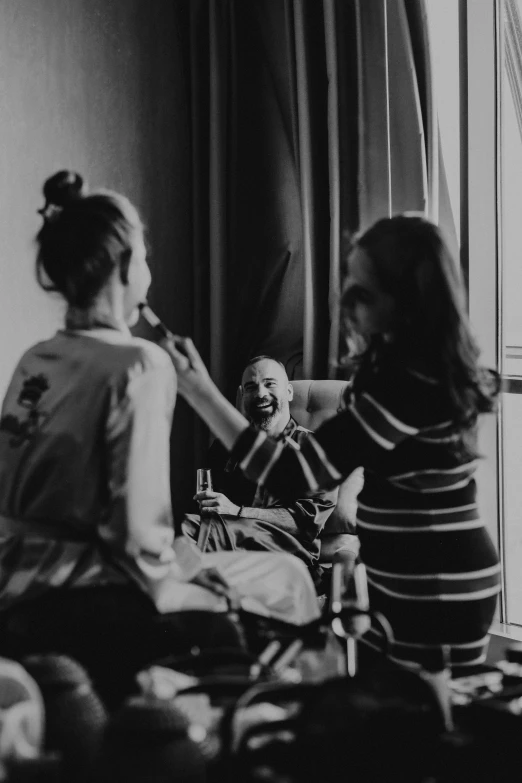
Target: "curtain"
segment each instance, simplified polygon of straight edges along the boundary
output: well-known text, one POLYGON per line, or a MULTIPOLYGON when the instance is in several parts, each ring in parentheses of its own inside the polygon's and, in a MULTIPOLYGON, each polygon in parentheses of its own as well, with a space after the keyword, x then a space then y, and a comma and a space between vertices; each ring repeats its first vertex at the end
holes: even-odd
MULTIPOLYGON (((250 356, 267 353, 284 362, 290 378, 339 377, 338 361, 340 349, 339 300, 343 274, 343 247, 346 239, 381 216, 404 210, 419 210, 438 220, 439 184, 438 142, 433 107, 424 0, 178 0, 184 33, 183 50, 187 113, 190 143, 190 182, 180 182, 190 201, 192 248, 187 263, 192 269, 189 295, 192 314, 189 330, 221 390, 233 401, 243 367, 250 356)), ((195 420, 188 461, 201 468, 209 433, 195 420)))
POLYGON ((194 335, 210 366, 215 381, 233 399, 244 363, 254 354, 269 353, 284 362, 292 376, 327 373, 329 327, 328 298, 330 285, 329 236, 330 230, 327 109, 328 103, 323 8, 316 0, 309 2, 285 0, 251 0, 247 3, 230 0, 198 0, 187 4, 190 17, 190 85, 193 133, 194 335))
POLYGON ((418 211, 438 222, 439 212, 439 168, 437 123, 433 103, 426 11, 422 0, 324 0, 326 41, 330 83, 329 104, 330 208, 332 218, 330 240, 330 334, 328 360, 328 377, 337 377, 340 373, 338 359, 343 349, 340 327, 339 298, 343 275, 343 240, 368 227, 378 218, 409 210, 418 211))
POLYGON ((518 6, 517 0, 506 0, 505 5, 505 17, 504 21, 505 41, 505 65, 509 83, 514 102, 519 131, 522 137, 522 21, 518 6))

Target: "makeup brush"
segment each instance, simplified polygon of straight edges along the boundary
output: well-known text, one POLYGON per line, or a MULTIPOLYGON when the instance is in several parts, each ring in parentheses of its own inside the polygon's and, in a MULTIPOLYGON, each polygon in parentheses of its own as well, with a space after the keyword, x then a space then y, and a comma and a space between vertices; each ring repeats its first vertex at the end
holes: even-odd
POLYGON ((173 334, 148 305, 146 302, 138 304, 138 308, 145 321, 153 328, 158 336, 161 340, 168 340, 172 342, 177 351, 183 354, 188 359, 191 366, 193 366, 183 344, 182 339, 173 334))
POLYGON ((162 339, 169 339, 175 341, 175 336, 166 326, 147 304, 146 301, 138 305, 141 314, 147 323, 160 335, 162 339))

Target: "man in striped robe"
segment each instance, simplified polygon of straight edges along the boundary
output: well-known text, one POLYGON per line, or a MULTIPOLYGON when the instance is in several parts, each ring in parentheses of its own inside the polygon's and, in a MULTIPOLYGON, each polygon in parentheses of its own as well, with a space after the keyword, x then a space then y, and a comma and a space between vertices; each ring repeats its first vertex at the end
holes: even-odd
MULTIPOLYGON (((246 478, 219 441, 214 441, 209 452, 209 466, 212 471, 213 489, 204 491, 195 496, 201 508, 216 515, 210 529, 207 547, 211 551, 236 550, 278 551, 294 554, 306 563, 317 585, 322 574, 318 561, 320 549, 319 535, 335 506, 338 491, 315 491, 297 499, 285 497, 283 492, 275 496, 257 483, 246 478)), ((272 357, 260 356, 250 360, 242 375, 241 396, 244 412, 252 425, 283 442, 299 444, 309 431, 297 424, 290 414, 289 404, 292 398, 293 390, 283 365, 272 357)), ((183 525, 185 532, 192 538, 198 537, 200 518, 195 515, 187 515, 183 525)))

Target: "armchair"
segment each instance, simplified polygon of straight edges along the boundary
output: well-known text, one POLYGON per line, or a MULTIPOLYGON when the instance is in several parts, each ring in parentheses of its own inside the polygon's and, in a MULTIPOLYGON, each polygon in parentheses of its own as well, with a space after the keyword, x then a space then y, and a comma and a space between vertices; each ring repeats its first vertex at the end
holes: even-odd
MULTIPOLYGON (((294 397, 290 404, 290 412, 297 422, 302 426, 313 431, 318 428, 321 424, 341 411, 344 406, 344 395, 348 385, 348 381, 332 380, 297 380, 291 381, 294 391, 294 397)), ((320 563, 330 563, 336 551, 348 549, 358 552, 358 541, 355 531, 357 496, 361 489, 364 481, 362 468, 358 468, 340 485, 336 507, 327 521, 320 537, 321 543, 320 563)))
MULTIPOLYGON (((355 525, 357 502, 357 496, 361 489, 364 481, 362 468, 357 468, 339 487, 336 507, 328 519, 320 536, 321 544, 320 562, 323 564, 331 562, 335 553, 343 548, 358 552, 358 539, 355 533, 355 525)), ((290 413, 300 425, 313 431, 325 421, 334 416, 344 408, 344 394, 348 385, 348 381, 334 380, 291 380, 294 391, 294 397, 290 404, 290 413)), ((241 410, 241 399, 239 389, 235 405, 241 410)))

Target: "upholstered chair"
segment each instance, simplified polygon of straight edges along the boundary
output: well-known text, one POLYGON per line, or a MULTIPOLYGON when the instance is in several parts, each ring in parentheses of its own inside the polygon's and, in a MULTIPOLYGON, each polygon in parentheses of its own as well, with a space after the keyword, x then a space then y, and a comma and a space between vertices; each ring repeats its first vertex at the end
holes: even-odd
MULTIPOLYGON (((294 390, 294 397, 290 404, 291 414, 300 425, 314 431, 324 422, 342 411, 348 382, 337 380, 296 380, 291 382, 294 390)), ((340 486, 336 507, 327 521, 321 535, 321 563, 330 563, 335 552, 344 549, 358 550, 358 540, 355 534, 355 524, 357 504, 357 496, 361 489, 364 481, 362 468, 356 468, 340 486)))
MULTIPOLYGON (((337 380, 296 380, 291 382, 294 390, 294 397, 290 404, 290 413, 300 425, 313 431, 317 429, 321 424, 341 411, 344 406, 344 396, 349 382, 337 380)), ((357 496, 363 485, 363 468, 356 468, 339 487, 336 507, 327 521, 321 535, 321 563, 330 563, 335 552, 343 549, 358 551, 358 540, 355 534, 355 525, 357 502, 357 496)), ((241 410, 241 397, 239 389, 236 404, 241 410)))

